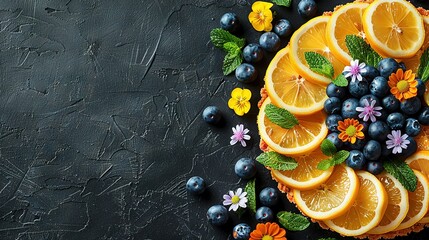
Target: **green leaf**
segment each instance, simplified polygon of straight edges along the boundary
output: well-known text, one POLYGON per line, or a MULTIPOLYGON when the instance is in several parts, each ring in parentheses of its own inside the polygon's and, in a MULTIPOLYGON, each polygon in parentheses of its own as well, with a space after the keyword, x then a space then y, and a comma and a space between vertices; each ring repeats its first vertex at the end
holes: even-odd
POLYGON ((321 144, 321 149, 324 155, 329 156, 333 156, 337 151, 336 147, 335 146, 330 140, 326 139, 324 139, 321 144))
POLYGON ((315 72, 330 78, 332 79, 334 75, 334 68, 332 64, 322 55, 318 53, 314 52, 305 52, 305 58, 311 70, 315 72))
POLYGON ((342 87, 346 87, 348 85, 348 81, 344 76, 343 74, 339 74, 333 81, 332 79, 333 84, 335 84, 337 86, 342 87))
POLYGON ((298 165, 298 163, 293 158, 282 155, 276 152, 264 152, 259 155, 256 159, 258 162, 267 167, 269 167, 275 170, 283 171, 286 170, 291 170, 295 169, 298 165))
POLYGON ((272 0, 272 2, 276 4, 276 5, 290 7, 292 0, 272 0))
POLYGON ((350 154, 350 152, 345 150, 341 150, 337 152, 332 158, 334 162, 335 165, 341 164, 343 162, 347 159, 350 154))
POLYGON ((220 28, 214 28, 210 33, 210 37, 211 41, 215 47, 219 48, 224 49, 224 44, 228 42, 232 42, 236 44, 240 49, 244 47, 245 43, 245 39, 243 38, 239 38, 235 36, 227 31, 220 28))
POLYGON ((222 66, 223 73, 225 76, 228 75, 234 71, 242 62, 243 61, 240 48, 238 51, 233 52, 235 51, 228 52, 224 59, 223 64, 223 68, 222 66))
POLYGON ((252 213, 255 213, 256 211, 256 197, 255 182, 255 178, 254 178, 247 183, 245 187, 245 192, 247 192, 248 206, 252 213))
POLYGON ((420 59, 420 64, 417 72, 417 76, 424 82, 426 82, 429 78, 429 48, 425 50, 420 59))
POLYGON ((223 49, 229 53, 233 53, 235 54, 239 52, 240 50, 240 48, 236 43, 232 42, 226 42, 225 44, 224 42, 223 49))
POLYGON ((374 51, 368 43, 366 43, 364 39, 358 36, 354 35, 347 35, 345 41, 346 39, 346 45, 352 58, 355 59, 359 60, 360 62, 364 62, 369 65, 375 67, 377 67, 378 63, 382 60, 382 58, 379 54, 374 51))
POLYGON ((326 170, 335 165, 333 159, 331 158, 327 159, 326 159, 319 162, 317 166, 317 169, 322 170, 326 170))
POLYGON ((389 161, 383 161, 383 166, 387 172, 391 174, 393 176, 408 190, 412 192, 416 191, 417 183, 417 178, 415 174, 411 168, 403 161, 399 159, 393 159, 389 161))
POLYGON ((282 212, 278 212, 277 217, 281 225, 288 230, 293 231, 300 231, 304 230, 310 225, 310 221, 305 217, 303 215, 285 211, 280 211, 282 212))
POLYGON ((289 129, 293 127, 299 123, 296 117, 291 113, 285 109, 280 108, 272 104, 268 104, 265 109, 265 113, 268 119, 273 123, 283 128, 289 129))

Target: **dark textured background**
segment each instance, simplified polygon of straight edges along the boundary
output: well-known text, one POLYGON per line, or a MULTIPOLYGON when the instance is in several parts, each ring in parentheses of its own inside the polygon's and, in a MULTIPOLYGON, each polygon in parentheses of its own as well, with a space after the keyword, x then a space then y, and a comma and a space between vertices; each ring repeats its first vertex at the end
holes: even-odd
MULTIPOLYGON (((252 30, 247 20, 252 1, 240 0, 60 0, 0 0, 0 239, 182 239, 228 239, 233 226, 241 221, 256 226, 252 216, 245 214, 240 220, 233 215, 227 226, 219 228, 210 226, 206 221, 206 211, 211 205, 221 203, 223 193, 246 185, 235 174, 232 167, 240 157, 255 157, 259 154, 256 121, 258 93, 262 83, 263 71, 271 55, 257 67, 261 70, 259 83, 248 85, 239 84, 233 76, 222 76, 221 66, 224 53, 209 42, 209 31, 219 25, 219 18, 224 12, 233 11, 239 15, 245 29, 242 34, 249 42, 257 42, 260 34, 252 30), (250 88, 253 93, 251 112, 244 117, 238 117, 226 106, 231 90, 236 87, 250 88), (229 145, 231 127, 243 122, 251 131, 252 140, 247 148, 229 145), (216 105, 224 112, 225 126, 215 127, 205 124, 201 118, 201 112, 207 105, 216 105), (199 197, 188 195, 184 187, 187 179, 194 175, 201 175, 209 185, 206 193, 199 197)), ((297 240, 331 236, 340 237, 313 224, 305 232, 287 232, 288 239, 297 240)), ((306 20, 297 15, 296 8, 298 0, 294 0, 292 8, 273 7, 278 15, 291 20, 295 29, 306 20)), ((275 185, 263 168, 258 165, 257 189, 275 185)), ((320 13, 344 1, 318 1, 320 13)), ((297 210, 283 199, 276 209, 297 210)), ((409 239, 424 239, 428 231, 409 239)))

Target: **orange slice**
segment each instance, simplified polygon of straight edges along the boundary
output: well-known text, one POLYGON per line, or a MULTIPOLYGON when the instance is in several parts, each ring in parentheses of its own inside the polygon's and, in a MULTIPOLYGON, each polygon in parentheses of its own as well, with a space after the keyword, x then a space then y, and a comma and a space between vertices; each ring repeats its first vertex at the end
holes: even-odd
POLYGON ((328 84, 332 81, 327 77, 316 73, 311 70, 306 62, 304 54, 311 51, 319 53, 325 57, 333 64, 334 70, 334 77, 342 73, 344 65, 331 51, 328 45, 325 32, 329 16, 320 16, 310 20, 299 28, 292 36, 290 42, 290 47, 289 56, 291 61, 298 73, 306 79, 310 79, 324 84, 328 84))
POLYGON ((345 41, 346 35, 357 35, 365 38, 365 34, 363 30, 362 19, 363 11, 368 7, 369 3, 364 3, 354 2, 342 6, 334 11, 332 15, 327 24, 326 31, 326 37, 328 45, 330 49, 334 54, 343 64, 348 65, 353 60, 348 51, 345 41))
POLYGON ((317 188, 315 189, 303 191, 294 189, 293 192, 295 202, 299 209, 306 215, 313 219, 322 220, 333 219, 345 213, 351 207, 359 192, 359 180, 353 169, 342 164, 336 166, 333 172, 328 180, 317 188))
POLYGON ((363 25, 365 33, 370 44, 374 49, 383 55, 395 58, 408 58, 414 55, 422 46, 425 35, 423 20, 420 14, 414 6, 407 1, 401 0, 376 0, 368 6, 363 15, 363 25))
POLYGON ((279 182, 288 187, 295 189, 302 190, 306 190, 313 189, 319 186, 327 180, 330 176, 334 168, 332 167, 327 170, 320 170, 316 168, 319 162, 327 158, 321 151, 319 147, 317 149, 307 154, 304 154, 300 156, 295 156, 294 158, 298 163, 298 167, 293 170, 286 171, 282 171, 272 170, 271 173, 274 179, 279 182))
POLYGON ((289 129, 285 129, 271 122, 265 114, 265 107, 272 102, 268 97, 261 106, 257 119, 259 134, 261 138, 270 148, 279 153, 286 155, 298 155, 312 151, 318 147, 326 136, 328 132, 328 130, 325 124, 325 114, 321 111, 314 113, 316 114, 301 116, 296 116, 298 120, 299 124, 289 129))
POLYGON ((306 79, 298 74, 292 66, 289 57, 289 45, 287 47, 278 52, 269 65, 265 77, 265 87, 273 103, 278 106, 286 109, 295 115, 306 115, 314 113, 322 109, 324 103, 327 98, 325 84, 314 82, 306 79))
POLYGON ((327 226, 339 233, 346 236, 355 236, 363 234, 367 232, 379 224, 382 219, 388 204, 388 199, 386 191, 380 181, 372 174, 366 171, 357 171, 360 184, 360 192, 349 210, 338 217, 333 219, 324 221, 327 226))
MULTIPOLYGON (((426 126, 422 125, 421 127, 421 131, 419 135, 418 135, 414 138, 417 144, 417 149, 420 150, 429 150, 429 126, 426 126)), ((429 94, 428 95, 429 97, 429 94)))

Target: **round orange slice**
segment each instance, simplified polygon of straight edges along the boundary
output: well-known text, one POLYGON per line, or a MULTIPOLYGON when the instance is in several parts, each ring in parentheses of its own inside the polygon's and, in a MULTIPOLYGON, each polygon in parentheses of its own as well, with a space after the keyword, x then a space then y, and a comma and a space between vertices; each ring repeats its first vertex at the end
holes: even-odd
MULTIPOLYGON (((421 131, 419 135, 418 135, 414 138, 417 144, 417 148, 418 150, 422 150, 429 151, 429 126, 426 126, 422 125, 421 127, 421 131)), ((428 95, 429 97, 429 94, 428 95)))

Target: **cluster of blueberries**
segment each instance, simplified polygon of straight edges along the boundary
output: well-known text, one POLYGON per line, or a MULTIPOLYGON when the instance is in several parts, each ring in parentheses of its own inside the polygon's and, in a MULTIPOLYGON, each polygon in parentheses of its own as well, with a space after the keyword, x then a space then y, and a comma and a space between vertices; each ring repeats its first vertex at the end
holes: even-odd
POLYGON ((342 149, 349 150, 350 154, 346 161, 347 165, 355 169, 365 169, 374 174, 380 174, 383 170, 382 162, 395 158, 404 159, 414 153, 417 149, 417 145, 413 137, 417 136, 421 131, 421 125, 429 125, 429 109, 424 102, 423 97, 426 87, 422 80, 417 78, 417 96, 400 101, 390 92, 390 88, 388 84, 389 76, 400 68, 405 72, 406 69, 403 63, 391 58, 384 58, 379 63, 377 68, 367 65, 362 73, 363 81, 349 81, 348 87, 340 87, 331 83, 327 87, 326 92, 329 97, 324 104, 324 109, 327 113, 326 124, 330 132, 327 138, 335 145, 338 150, 342 149), (338 122, 348 118, 359 120, 359 123, 363 125, 364 139, 358 139, 353 145, 349 142, 343 142, 339 137, 338 122), (388 148, 387 140, 389 140, 388 135, 392 134, 392 130, 400 130, 402 135, 407 134, 409 143, 406 148, 401 148, 401 153, 397 152, 394 154, 391 147, 388 148), (375 106, 383 108, 378 111, 381 115, 376 117, 376 121, 369 120, 365 121, 359 117, 360 112, 355 109, 358 107, 363 107, 375 100, 375 106))

